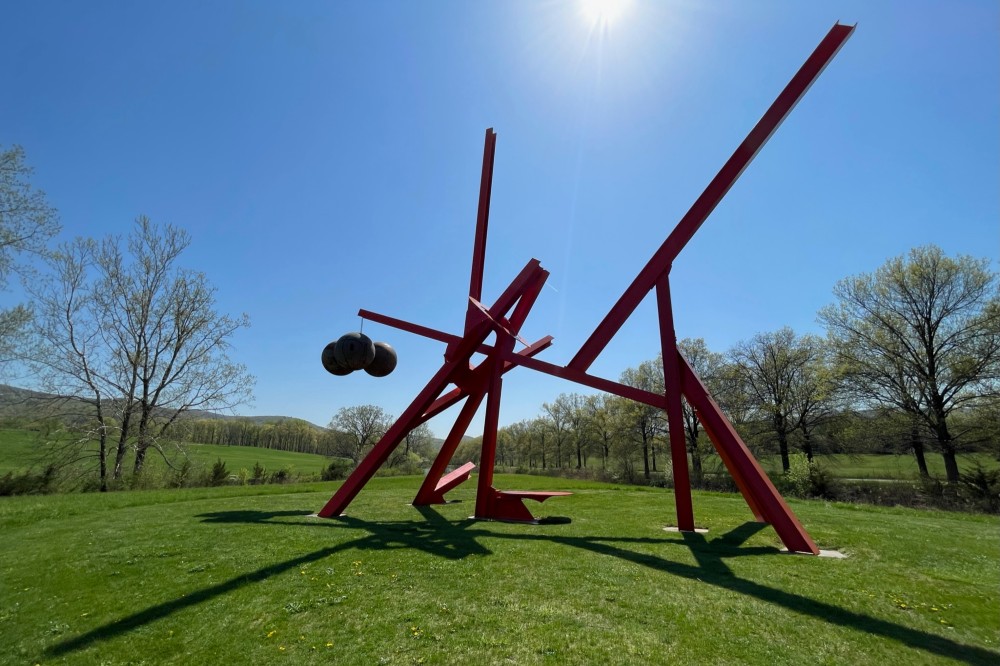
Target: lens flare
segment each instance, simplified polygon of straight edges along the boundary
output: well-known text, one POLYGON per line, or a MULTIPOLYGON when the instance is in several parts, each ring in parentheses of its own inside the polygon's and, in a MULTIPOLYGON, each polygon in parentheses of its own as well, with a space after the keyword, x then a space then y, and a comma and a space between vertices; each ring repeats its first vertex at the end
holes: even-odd
POLYGON ((600 24, 608 25, 612 24, 622 16, 631 4, 631 0, 580 0, 580 11, 585 20, 595 25, 600 24))

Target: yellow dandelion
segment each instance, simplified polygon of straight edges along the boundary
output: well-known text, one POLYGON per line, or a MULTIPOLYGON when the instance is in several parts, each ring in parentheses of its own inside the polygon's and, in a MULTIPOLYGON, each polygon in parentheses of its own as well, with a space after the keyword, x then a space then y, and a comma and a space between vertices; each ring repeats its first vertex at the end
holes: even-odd
POLYGON ((285 646, 279 646, 279 651, 284 651, 286 650, 285 646))
POLYGON ((327 648, 333 647, 334 644, 331 642, 327 642, 326 645, 327 648))
POLYGON ((276 633, 276 630, 271 630, 271 631, 267 633, 266 637, 269 638, 273 637, 276 633))

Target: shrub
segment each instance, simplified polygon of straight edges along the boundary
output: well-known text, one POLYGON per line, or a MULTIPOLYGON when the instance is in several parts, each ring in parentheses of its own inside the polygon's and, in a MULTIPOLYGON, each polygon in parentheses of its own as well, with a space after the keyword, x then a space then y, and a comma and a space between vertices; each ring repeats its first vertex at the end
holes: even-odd
POLYGON ((170 482, 170 486, 176 488, 181 488, 190 485, 191 481, 193 466, 190 460, 185 458, 174 472, 173 477, 170 482))
POLYGON ((256 461, 255 463, 250 480, 250 484, 257 485, 262 484, 266 482, 266 468, 256 461))
POLYGON ((994 513, 1000 511, 1000 469, 985 469, 978 461, 973 468, 968 472, 961 474, 959 480, 959 492, 968 503, 971 509, 994 513))
POLYGON ((280 484, 288 482, 292 480, 292 472, 290 468, 286 467, 282 467, 270 476, 269 483, 280 484))
POLYGON ((337 458, 332 461, 322 472, 321 477, 323 481, 339 480, 346 479, 353 467, 353 462, 347 459, 337 458))
POLYGON ((789 469, 778 478, 776 484, 782 493, 802 498, 822 498, 832 500, 839 498, 839 487, 835 479, 829 472, 814 461, 810 461, 805 454, 791 454, 789 458, 789 469))
POLYGON ((42 494, 53 492, 57 473, 57 466, 49 464, 40 472, 29 471, 19 474, 9 472, 0 479, 0 496, 24 495, 33 494, 42 494))
POLYGON ((213 465, 209 477, 209 485, 214 486, 219 486, 224 485, 228 482, 229 474, 224 461, 219 458, 213 465))

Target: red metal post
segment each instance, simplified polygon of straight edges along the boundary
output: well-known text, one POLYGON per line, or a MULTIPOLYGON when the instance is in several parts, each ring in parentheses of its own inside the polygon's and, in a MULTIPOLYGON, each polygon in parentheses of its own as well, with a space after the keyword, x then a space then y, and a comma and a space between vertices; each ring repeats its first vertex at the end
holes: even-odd
POLYGON ((669 271, 661 275, 656 287, 666 404, 672 464, 677 524, 678 529, 682 531, 691 531, 695 530, 690 484, 685 431, 684 427, 679 366, 679 353, 676 346, 676 337, 673 319, 669 283, 669 271))
MULTIPOLYGON (((492 486, 495 461, 499 414, 502 386, 502 371, 500 358, 488 361, 493 364, 492 374, 487 399, 477 492, 475 518, 489 518, 493 516, 492 505, 495 492, 492 486)), ((512 349, 513 339, 509 338, 504 342, 512 349)), ((501 340, 496 345, 501 347, 501 340)))
POLYGON ((695 408, 701 421, 724 460, 728 460, 729 471, 741 486, 745 497, 749 494, 753 498, 751 509, 756 505, 755 514, 761 513, 765 520, 771 524, 789 551, 819 554, 819 550, 771 482, 738 434, 712 399, 707 389, 683 357, 679 357, 683 394, 695 408))
POLYGON ((425 478, 413 501, 413 505, 426 505, 443 501, 436 489, 437 485, 453 456, 472 419, 476 413, 485 395, 485 390, 471 394, 468 398, 425 478))
MULTIPOLYGON (((485 256, 491 194, 496 141, 496 135, 491 127, 486 130, 480 189, 475 239, 473 253, 469 295, 476 300, 481 300, 485 260, 485 256)), ((469 331, 474 321, 472 311, 467 311, 465 330, 469 331)))
POLYGON ((368 455, 364 458, 317 515, 324 518, 340 515, 396 448, 408 432, 418 425, 419 420, 426 409, 448 384, 450 376, 463 359, 458 359, 445 363, 368 455))
POLYGON ((836 24, 829 32, 776 99, 657 251, 622 295, 567 366, 575 370, 586 371, 646 295, 655 285, 660 275, 667 271, 676 257, 729 190, 762 147, 838 51, 853 31, 854 27, 836 24))

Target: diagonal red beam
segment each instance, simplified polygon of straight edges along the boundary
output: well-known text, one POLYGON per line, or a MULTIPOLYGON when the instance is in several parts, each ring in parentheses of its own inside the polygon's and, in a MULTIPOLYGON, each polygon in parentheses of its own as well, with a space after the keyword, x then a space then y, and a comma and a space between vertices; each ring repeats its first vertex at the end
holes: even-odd
MULTIPOLYGON (((463 338, 455 335, 381 314, 361 309, 358 315, 367 320, 386 325, 442 342, 456 345, 462 342, 463 338)), ((550 346, 553 340, 552 336, 546 336, 540 340, 526 347, 521 353, 535 349, 532 355, 550 346)), ((495 349, 492 345, 480 344, 475 351, 487 355, 495 349)))
POLYGON ((790 552, 820 554, 817 547, 726 417, 711 397, 707 389, 682 355, 677 354, 683 395, 694 408, 701 421, 755 515, 762 516, 774 529, 790 552))
POLYGON ((528 368, 616 395, 644 404, 662 409, 666 408, 666 400, 664 395, 645 391, 569 368, 560 366, 532 358, 524 357, 519 354, 503 354, 502 358, 506 361, 518 365, 522 365, 528 368))
POLYGON ((829 32, 790 81, 664 242, 615 304, 567 366, 578 371, 586 371, 661 276, 670 270, 672 263, 781 123, 840 49, 855 28, 837 23, 829 32))
MULTIPOLYGON (((471 393, 461 388, 456 388, 451 391, 439 397, 427 410, 421 418, 420 424, 430 419, 449 408, 471 393)), ((518 352, 518 356, 532 357, 551 346, 553 337, 547 336, 518 352)), ((514 363, 505 361, 503 369, 504 374, 514 367, 514 363)), ((473 374, 481 371, 482 365, 474 369, 473 374)), ((492 352, 492 347, 487 350, 492 352)))
MULTIPOLYGON (((482 291, 492 183, 496 141, 496 135, 491 128, 487 128, 485 138, 483 160, 477 218, 470 283, 469 296, 478 300, 482 300, 482 291)), ((466 331, 470 330, 474 322, 472 312, 467 310, 466 321, 466 331)))

